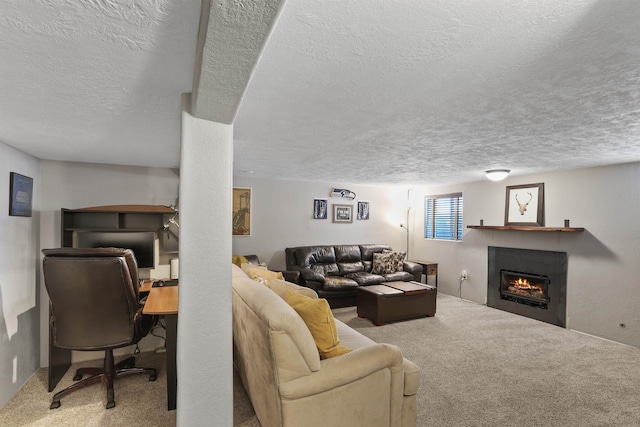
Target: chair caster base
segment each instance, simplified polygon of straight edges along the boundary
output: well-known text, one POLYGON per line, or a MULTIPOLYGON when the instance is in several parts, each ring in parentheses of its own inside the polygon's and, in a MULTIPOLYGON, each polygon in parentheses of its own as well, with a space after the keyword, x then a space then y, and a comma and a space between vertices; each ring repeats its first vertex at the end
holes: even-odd
POLYGON ((51 409, 56 409, 60 407, 61 403, 60 401, 55 401, 51 403, 50 408, 51 409))
POLYGON ((154 373, 154 375, 150 375, 149 377, 149 381, 154 381, 158 378, 157 377, 154 373))
POLYGON ((106 405, 106 409, 110 409, 116 406, 115 401, 109 401, 106 405))

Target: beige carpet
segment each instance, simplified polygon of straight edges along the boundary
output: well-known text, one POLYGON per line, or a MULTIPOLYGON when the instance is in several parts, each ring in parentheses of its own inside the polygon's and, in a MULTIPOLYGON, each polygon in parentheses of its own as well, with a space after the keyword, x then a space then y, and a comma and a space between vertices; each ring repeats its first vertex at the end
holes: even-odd
MULTIPOLYGON (((72 378, 77 368, 83 366, 100 366, 102 361, 90 361, 73 364, 52 393, 47 392, 47 369, 40 369, 10 401, 0 412, 0 427, 33 427, 38 426, 47 427, 124 426, 157 426, 168 427, 175 426, 175 411, 167 411, 165 363, 165 353, 157 354, 150 352, 145 352, 136 357, 136 366, 155 368, 159 371, 157 380, 153 382, 148 381, 148 375, 135 375, 115 380, 114 387, 116 407, 106 410, 106 389, 103 384, 96 384, 70 394, 62 399, 59 409, 50 410, 49 406, 54 393, 63 389, 74 382, 72 378)), ((115 357, 117 362, 125 357, 115 357)))
MULTIPOLYGON (((436 316, 375 327, 368 320, 358 318, 354 307, 333 310, 336 317, 375 341, 391 343, 400 347, 406 357, 422 368, 421 385, 418 394, 418 427, 506 426, 521 427, 578 427, 597 426, 640 427, 640 350, 571 331, 548 324, 461 300, 455 297, 439 294, 436 316)), ((247 412, 236 426, 251 427, 260 424, 247 412)))
MULTIPOLYGON (((375 327, 368 320, 358 318, 354 307, 334 310, 336 317, 374 340, 399 345, 406 357, 422 367, 421 385, 418 395, 418 427, 505 426, 560 426, 565 427, 640 426, 640 350, 577 333, 541 322, 467 302, 451 296, 439 295, 437 316, 375 327)), ((98 385, 65 397, 60 409, 48 410, 51 397, 46 388, 46 370, 42 368, 0 412, 0 427, 42 426, 175 426, 175 411, 166 412, 166 378, 164 374, 164 354, 143 353, 138 357, 138 365, 159 368, 158 380, 150 383, 145 376, 127 377, 115 383, 116 407, 107 411, 104 388, 98 385)), ((238 427, 260 427, 238 377, 234 375, 234 425, 238 427)), ((69 384, 75 367, 89 364, 85 362, 73 367, 61 381, 56 391, 69 384)))

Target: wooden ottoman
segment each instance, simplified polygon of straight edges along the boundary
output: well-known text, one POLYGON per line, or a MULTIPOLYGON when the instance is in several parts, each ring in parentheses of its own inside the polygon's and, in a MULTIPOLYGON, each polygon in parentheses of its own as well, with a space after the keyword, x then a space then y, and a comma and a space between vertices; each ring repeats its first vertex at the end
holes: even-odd
POLYGON ((428 316, 434 316, 436 312, 436 302, 437 288, 416 282, 390 282, 380 285, 361 286, 357 288, 357 316, 370 319, 374 325, 379 326, 389 322, 399 321, 428 316))

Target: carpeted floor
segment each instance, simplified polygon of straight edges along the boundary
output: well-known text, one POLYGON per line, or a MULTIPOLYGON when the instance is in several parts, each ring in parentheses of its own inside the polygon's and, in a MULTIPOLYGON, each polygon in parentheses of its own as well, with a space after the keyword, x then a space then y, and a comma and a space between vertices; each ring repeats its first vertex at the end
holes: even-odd
MULTIPOLYGON (((47 389, 47 368, 40 369, 10 401, 0 412, 0 427, 52 427, 76 427, 83 426, 117 427, 133 425, 142 427, 153 426, 171 427, 176 425, 175 411, 167 411, 165 363, 166 353, 146 352, 136 356, 136 366, 154 368, 158 370, 157 380, 153 382, 148 381, 148 375, 135 375, 116 380, 114 387, 116 407, 106 410, 106 389, 103 384, 93 385, 64 397, 61 406, 57 409, 50 411, 49 407, 53 393, 63 389, 73 383, 72 378, 77 368, 84 366, 100 366, 102 361, 90 361, 73 364, 53 392, 49 393, 47 389)), ((117 362, 125 357, 115 357, 117 362)))
MULTIPOLYGON (((400 347, 406 357, 422 367, 421 384, 418 394, 418 427, 506 426, 533 427, 640 426, 640 349, 603 340, 548 324, 461 300, 456 297, 439 294, 436 316, 374 327, 368 320, 357 317, 355 307, 334 310, 335 317, 376 341, 394 344, 400 347)), ((258 425, 254 417, 244 414, 242 422, 234 425, 250 427, 258 425)))
MULTIPOLYGON (((374 340, 398 345, 406 357, 422 367, 421 386, 418 393, 418 427, 511 426, 525 427, 546 426, 580 427, 595 426, 640 426, 640 349, 617 344, 444 295, 438 295, 437 316, 374 327, 368 320, 357 318, 355 307, 333 310, 337 318, 374 340)), ((164 354, 144 353, 138 357, 138 365, 159 368, 158 380, 150 383, 145 376, 130 377, 116 383, 116 408, 106 411, 104 389, 99 385, 67 396, 58 410, 48 410, 51 394, 46 391, 47 371, 42 368, 0 412, 0 426, 12 427, 35 426, 175 426, 175 411, 166 412, 166 379, 164 375, 164 354)), ((234 375, 234 425, 238 427, 260 427, 240 381, 234 375)), ((56 391, 71 382, 74 366, 62 380, 56 391)))

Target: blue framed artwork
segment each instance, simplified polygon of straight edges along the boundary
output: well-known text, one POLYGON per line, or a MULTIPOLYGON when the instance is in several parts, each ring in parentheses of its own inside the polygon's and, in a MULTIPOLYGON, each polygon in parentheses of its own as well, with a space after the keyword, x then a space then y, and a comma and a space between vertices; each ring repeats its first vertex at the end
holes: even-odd
POLYGON ((9 215, 13 216, 32 217, 32 212, 33 178, 28 177, 14 172, 10 172, 10 192, 9 215))
POLYGON ((360 220, 369 220, 369 202, 367 201, 359 201, 357 204, 357 219, 360 220))
POLYGON ((314 219, 327 219, 328 204, 326 199, 314 199, 314 219))

